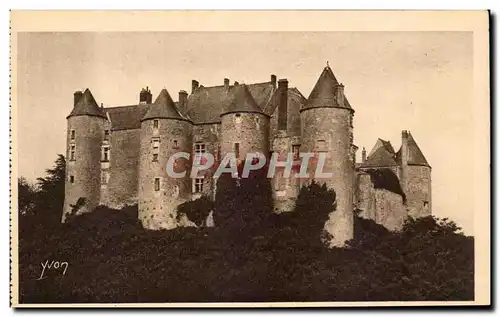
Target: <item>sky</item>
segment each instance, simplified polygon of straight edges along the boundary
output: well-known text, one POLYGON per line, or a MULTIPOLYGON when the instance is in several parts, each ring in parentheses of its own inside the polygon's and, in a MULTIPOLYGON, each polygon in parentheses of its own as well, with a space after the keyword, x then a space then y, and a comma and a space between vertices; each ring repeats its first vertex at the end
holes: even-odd
POLYGON ((307 98, 328 60, 338 80, 345 85, 345 93, 355 111, 354 122, 354 143, 359 147, 358 160, 364 146, 369 153, 378 138, 391 141, 396 150, 401 146, 401 130, 410 131, 432 167, 432 213, 439 217, 448 217, 459 224, 467 234, 473 234, 474 203, 473 164, 474 123, 473 119, 472 32, 165 32, 65 33, 20 33, 18 37, 18 123, 17 132, 19 157, 18 166, 20 175, 31 181, 44 174, 45 169, 51 167, 58 153, 65 154, 66 117, 72 109, 74 91, 89 88, 97 102, 109 106, 137 104, 141 88, 149 86, 154 98, 165 87, 176 101, 179 90, 191 91, 191 79, 195 79, 205 86, 222 85, 225 77, 241 83, 268 82, 271 74, 288 79, 290 87, 297 87, 307 98))

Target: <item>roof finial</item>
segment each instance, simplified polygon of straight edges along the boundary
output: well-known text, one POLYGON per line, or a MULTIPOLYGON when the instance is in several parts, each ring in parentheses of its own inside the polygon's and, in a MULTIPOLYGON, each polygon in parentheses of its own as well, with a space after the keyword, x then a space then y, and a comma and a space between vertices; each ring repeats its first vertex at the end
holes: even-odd
POLYGON ((329 62, 327 60, 326 64, 328 68, 329 66, 329 62))

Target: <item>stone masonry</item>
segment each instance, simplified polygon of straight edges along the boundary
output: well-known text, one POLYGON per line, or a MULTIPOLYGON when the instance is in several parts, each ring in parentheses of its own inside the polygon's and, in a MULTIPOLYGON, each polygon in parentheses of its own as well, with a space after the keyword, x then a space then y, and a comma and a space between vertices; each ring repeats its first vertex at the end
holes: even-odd
MULTIPOLYGON (((316 180, 335 190, 337 199, 336 209, 325 224, 325 229, 333 237, 330 246, 342 246, 353 237, 353 215, 355 211, 361 216, 375 221, 391 230, 400 230, 407 216, 419 217, 431 215, 431 168, 409 131, 402 131, 402 146, 396 153, 390 143, 379 138, 369 155, 363 147, 361 163, 355 163, 356 148, 353 138, 354 111, 344 92, 344 88, 327 64, 307 99, 297 88, 289 87, 288 80, 271 75, 270 81, 251 84, 231 83, 226 77, 222 85, 205 87, 193 79, 190 93, 181 90, 175 103, 166 88, 162 90, 153 102, 153 96, 148 86, 140 91, 138 104, 113 107, 98 106, 89 89, 74 94, 73 108, 67 118, 67 170, 63 222, 69 214, 88 212, 100 204, 119 209, 127 205, 138 204, 140 220, 146 229, 169 229, 188 224, 186 218, 179 223, 176 209, 178 205, 204 195, 214 198, 217 182, 212 176, 213 170, 205 170, 195 178, 171 178, 166 171, 167 159, 176 152, 189 152, 193 157, 201 153, 212 153, 217 161, 227 153, 234 153, 241 163, 247 153, 260 152, 268 158, 274 153, 285 159, 292 152, 295 164, 300 152, 324 153, 326 160, 323 171, 332 173, 334 177, 316 180)), ((300 187, 308 184, 312 179, 283 178, 281 169, 272 180, 274 209, 277 213, 293 211, 300 187)), ((190 173, 193 160, 176 160, 174 169, 190 173)), ((207 223, 217 226, 211 218, 207 223)))

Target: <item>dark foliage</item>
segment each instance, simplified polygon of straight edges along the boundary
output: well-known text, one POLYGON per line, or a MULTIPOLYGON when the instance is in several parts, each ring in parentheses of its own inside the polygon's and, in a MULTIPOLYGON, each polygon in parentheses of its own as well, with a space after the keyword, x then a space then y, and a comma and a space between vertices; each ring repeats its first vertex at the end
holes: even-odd
POLYGON ((182 215, 186 215, 188 219, 194 223, 198 226, 204 226, 205 222, 211 211, 215 209, 214 201, 209 198, 205 196, 199 198, 182 204, 178 208, 178 221, 182 215))
MULTIPOLYGON (((117 211, 100 206, 93 212, 74 217, 55 231, 47 226, 20 234, 19 249, 20 302, 27 303, 124 302, 310 301, 472 300, 474 296, 474 239, 464 236, 452 221, 430 217, 415 220, 409 219, 401 232, 391 232, 371 221, 355 216, 355 236, 347 248, 328 249, 320 241, 323 225, 329 213, 335 210, 335 193, 323 186, 313 183, 301 190, 295 212, 278 215, 272 213, 269 182, 256 174, 254 178, 237 180, 230 178, 219 178, 214 228, 183 228, 155 231, 144 230, 137 219, 137 206, 131 206, 117 211), (68 268, 64 275, 62 269, 46 269, 41 280, 42 264, 46 261, 68 261, 68 268)), ((213 206, 200 201, 184 208, 193 221, 200 222, 213 206)))
POLYGON ((38 178, 36 185, 29 184, 23 177, 18 180, 19 226, 20 233, 26 231, 31 231, 49 228, 55 229, 60 226, 64 201, 65 173, 65 159, 63 155, 59 154, 52 168, 46 170, 46 176, 38 178))

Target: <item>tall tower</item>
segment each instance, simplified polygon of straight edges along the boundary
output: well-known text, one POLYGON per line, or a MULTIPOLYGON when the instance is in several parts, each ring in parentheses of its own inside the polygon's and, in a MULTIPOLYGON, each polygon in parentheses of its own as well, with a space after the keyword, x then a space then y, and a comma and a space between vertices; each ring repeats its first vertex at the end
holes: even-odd
POLYGON ((245 85, 237 85, 227 88, 227 104, 221 115, 221 153, 223 158, 228 153, 235 153, 237 159, 244 160, 247 153, 253 153, 258 152, 267 155, 269 151, 269 127, 270 121, 268 115, 264 114, 255 101, 245 85))
POLYGON ((67 144, 65 192, 65 197, 62 221, 63 223, 68 215, 73 213, 78 214, 91 211, 98 205, 100 198, 100 186, 101 168, 100 163, 102 142, 104 138, 104 127, 107 121, 107 117, 103 110, 97 104, 89 89, 86 89, 82 94, 81 90, 74 93, 74 106, 71 112, 67 117, 67 144))
POLYGON ((400 149, 396 155, 396 161, 398 162, 400 171, 400 181, 404 192, 406 196, 408 215, 415 218, 428 216, 432 214, 431 168, 425 157, 410 132, 410 131, 402 130, 402 144, 400 149))
POLYGON ((139 218, 146 229, 172 229, 177 226, 176 215, 176 209, 178 205, 190 199, 191 192, 190 173, 190 161, 182 158, 174 161, 174 172, 186 171, 186 175, 181 178, 175 178, 167 173, 167 162, 172 155, 178 152, 192 153, 192 123, 180 114, 167 90, 163 89, 155 101, 150 107, 141 121, 141 138, 139 169, 139 188, 138 192, 139 200, 139 218))
POLYGON ((336 210, 330 214, 330 218, 325 225, 325 230, 333 236, 329 246, 344 246, 346 241, 353 238, 353 202, 354 180, 353 143, 353 127, 352 123, 354 111, 344 95, 344 86, 338 82, 328 64, 321 74, 309 97, 305 106, 301 110, 301 123, 302 137, 301 152, 327 153, 323 171, 334 174, 332 178, 325 179, 321 178, 315 180, 321 183, 326 183, 328 187, 335 190, 337 205, 336 210))

